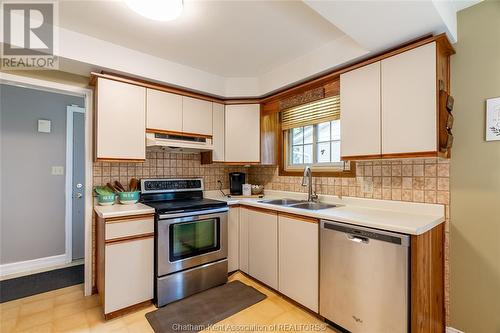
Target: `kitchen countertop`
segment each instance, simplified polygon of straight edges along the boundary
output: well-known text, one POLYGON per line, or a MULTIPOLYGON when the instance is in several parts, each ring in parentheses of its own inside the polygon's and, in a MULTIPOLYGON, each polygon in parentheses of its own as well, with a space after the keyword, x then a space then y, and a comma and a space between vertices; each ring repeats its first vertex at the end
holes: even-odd
POLYGON ((147 214, 151 214, 155 212, 153 208, 143 204, 139 203, 129 205, 125 205, 117 203, 113 205, 109 206, 101 206, 97 205, 93 208, 100 218, 108 218, 128 216, 135 215, 147 214))
POLYGON ((265 198, 231 198, 225 197, 218 191, 207 191, 204 195, 208 198, 227 201, 229 205, 239 204, 289 213, 321 219, 331 220, 366 227, 414 235, 420 235, 430 230, 445 221, 444 205, 394 201, 348 197, 340 198, 333 196, 320 196, 320 202, 340 204, 340 207, 318 210, 309 210, 263 203, 259 201, 279 198, 306 199, 306 195, 302 193, 274 191, 266 191, 265 198))
MULTIPOLYGON (((266 191, 264 198, 250 198, 224 197, 220 191, 205 191, 205 198, 227 201, 229 205, 244 205, 284 212, 321 219, 331 220, 366 227, 414 235, 419 235, 428 231, 445 221, 444 205, 370 199, 347 197, 339 198, 335 196, 320 195, 320 202, 342 205, 338 207, 320 210, 309 210, 263 203, 260 201, 281 198, 299 199, 306 200, 306 194, 294 192, 266 191)), ((95 210, 99 217, 107 218, 154 213, 154 209, 141 203, 130 205, 117 204, 110 206, 95 206, 95 210)))

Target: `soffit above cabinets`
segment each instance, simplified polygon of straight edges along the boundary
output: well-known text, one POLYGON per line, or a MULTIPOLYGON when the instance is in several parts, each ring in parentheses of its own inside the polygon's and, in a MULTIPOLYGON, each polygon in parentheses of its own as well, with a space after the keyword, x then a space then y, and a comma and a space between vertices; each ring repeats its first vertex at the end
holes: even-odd
POLYGON ((59 1, 60 32, 59 54, 61 71, 87 75, 92 71, 107 70, 225 98, 252 97, 265 95, 371 56, 380 51, 425 35, 445 32, 454 41, 453 26, 446 18, 456 16, 457 8, 439 6, 433 1, 419 2, 418 9, 430 15, 416 16, 412 6, 398 5, 397 15, 386 7, 392 5, 377 1, 378 7, 369 13, 353 10, 360 4, 356 2, 314 1, 185 1, 185 11, 179 19, 168 22, 156 22, 137 15, 121 1, 59 1), (414 18, 403 30, 393 28, 403 17, 414 18), (381 31, 388 31, 385 38, 377 38, 381 31))

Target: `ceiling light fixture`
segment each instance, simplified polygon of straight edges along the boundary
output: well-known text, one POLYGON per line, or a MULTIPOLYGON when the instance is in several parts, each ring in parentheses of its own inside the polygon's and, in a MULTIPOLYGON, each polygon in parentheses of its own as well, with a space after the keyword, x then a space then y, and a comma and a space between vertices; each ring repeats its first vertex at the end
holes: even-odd
POLYGON ((125 0, 125 2, 128 6, 130 8, 139 14, 150 19, 161 21, 168 21, 173 20, 177 18, 181 15, 183 8, 183 0, 125 0))

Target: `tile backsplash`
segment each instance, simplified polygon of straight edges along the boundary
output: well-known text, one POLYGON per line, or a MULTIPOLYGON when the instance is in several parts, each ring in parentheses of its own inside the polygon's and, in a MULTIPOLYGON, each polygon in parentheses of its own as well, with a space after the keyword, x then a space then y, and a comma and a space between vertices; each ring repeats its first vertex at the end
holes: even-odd
MULTIPOLYGON (((449 208, 450 200, 449 183, 450 165, 449 160, 436 158, 419 159, 385 160, 365 161, 357 162, 356 169, 356 177, 352 178, 322 177, 314 177, 313 182, 315 191, 319 194, 417 202, 445 204, 446 221, 445 226, 445 286, 446 318, 449 314, 449 255, 449 208)), ((177 178, 199 177, 203 178, 206 191, 218 189, 217 180, 221 180, 225 189, 229 187, 228 173, 233 172, 246 172, 248 176, 247 181, 253 184, 263 184, 265 189, 285 191, 306 192, 306 188, 301 186, 302 177, 290 176, 279 176, 277 166, 261 166, 241 167, 227 166, 220 164, 200 165, 200 153, 191 153, 169 152, 156 148, 148 148, 146 161, 142 163, 118 163, 98 162, 94 163, 94 186, 101 185, 118 180, 125 186, 132 177, 139 178, 177 178)))
POLYGON ((200 153, 167 152, 157 148, 148 148, 146 155, 146 161, 142 163, 99 162, 94 163, 94 186, 105 185, 106 183, 118 180, 126 187, 131 177, 139 179, 144 178, 179 178, 200 177, 204 179, 205 190, 214 190, 218 189, 217 180, 223 181, 223 188, 228 188, 229 177, 229 173, 238 171, 247 172, 244 167, 225 166, 221 164, 216 164, 204 165, 200 164, 200 153))

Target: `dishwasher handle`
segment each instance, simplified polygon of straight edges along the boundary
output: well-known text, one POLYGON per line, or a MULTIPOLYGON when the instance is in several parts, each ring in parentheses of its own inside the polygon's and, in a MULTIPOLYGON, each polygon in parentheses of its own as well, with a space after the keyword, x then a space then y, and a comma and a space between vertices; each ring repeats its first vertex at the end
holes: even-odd
POLYGON ((350 234, 346 234, 347 239, 353 242, 358 243, 368 244, 369 242, 369 238, 365 237, 358 236, 350 234))
POLYGON ((368 244, 372 240, 382 241, 406 247, 409 247, 410 239, 409 235, 364 227, 360 227, 344 223, 333 221, 321 220, 321 231, 327 232, 328 230, 340 232, 346 234, 347 239, 354 242, 368 244))

